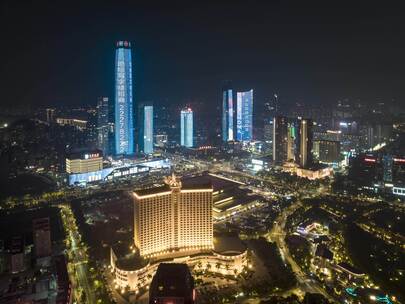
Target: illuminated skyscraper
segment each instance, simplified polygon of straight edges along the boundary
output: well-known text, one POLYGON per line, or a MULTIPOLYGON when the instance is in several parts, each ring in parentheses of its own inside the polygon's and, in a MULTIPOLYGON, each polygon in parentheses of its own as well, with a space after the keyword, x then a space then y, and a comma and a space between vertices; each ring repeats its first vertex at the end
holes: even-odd
POLYGON ((55 120, 55 109, 51 108, 47 108, 46 111, 46 118, 48 123, 53 123, 55 120))
POLYGON ((239 141, 251 141, 253 137, 252 138, 253 122, 253 89, 245 92, 237 92, 237 130, 236 139, 239 141))
POLYGON ((226 87, 223 91, 222 112, 222 138, 224 142, 231 141, 235 140, 234 135, 234 111, 233 90, 226 87))
POLYGON ((340 158, 340 142, 338 141, 320 140, 319 142, 318 140, 319 148, 319 161, 322 162, 331 163, 335 163, 339 162, 340 158))
POLYGON ((109 121, 109 101, 108 97, 99 97, 97 104, 97 147, 102 150, 104 155, 108 155, 109 139, 109 128, 110 130, 109 121))
POLYGON ((276 116, 273 122, 273 160, 276 165, 281 165, 287 161, 288 153, 288 121, 286 117, 276 116))
POLYGON ((180 121, 181 133, 180 142, 181 146, 188 147, 193 147, 193 112, 190 108, 186 108, 186 109, 181 110, 180 121))
POLYGON ((301 167, 304 168, 311 166, 313 162, 312 153, 312 144, 313 138, 312 125, 312 121, 308 119, 301 119, 300 123, 299 134, 299 149, 300 149, 298 162, 301 167))
POLYGON ((297 147, 298 137, 297 139, 298 133, 298 125, 296 120, 294 120, 288 122, 287 137, 287 161, 295 161, 297 152, 297 147))
POLYGON ((147 154, 153 154, 153 132, 154 128, 153 117, 154 119, 153 107, 151 104, 145 105, 144 103, 139 109, 140 115, 139 124, 140 122, 139 131, 140 135, 139 148, 140 152, 147 154))
POLYGON ((118 41, 116 46, 115 63, 115 149, 116 155, 126 155, 134 153, 134 122, 133 103, 132 80, 132 71, 131 44, 127 41, 118 41))

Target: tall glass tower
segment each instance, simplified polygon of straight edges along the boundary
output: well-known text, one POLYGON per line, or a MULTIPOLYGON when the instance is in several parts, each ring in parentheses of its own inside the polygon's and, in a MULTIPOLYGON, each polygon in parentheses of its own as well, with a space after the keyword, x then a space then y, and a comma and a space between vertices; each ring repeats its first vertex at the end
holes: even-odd
POLYGON ((140 152, 147 154, 153 154, 153 130, 154 126, 153 119, 154 115, 153 110, 153 105, 147 105, 143 104, 140 108, 140 116, 139 120, 140 124, 139 128, 140 138, 140 152))
POLYGON ((134 153, 134 122, 133 103, 132 80, 132 71, 131 44, 127 41, 118 41, 116 45, 115 62, 115 155, 128 155, 134 153))
POLYGON ((306 168, 311 166, 313 162, 312 154, 313 136, 312 124, 312 120, 308 119, 301 119, 300 123, 299 136, 299 145, 300 149, 299 156, 299 164, 302 168, 306 168))
POLYGON ((251 141, 253 138, 252 134, 253 128, 253 89, 245 92, 237 92, 237 124, 236 128, 237 130, 236 139, 239 141, 251 141))
POLYGON ((287 161, 288 153, 288 118, 280 116, 275 116, 273 122, 273 162, 277 165, 283 165, 287 161))
POLYGON ((180 141, 181 146, 189 147, 193 147, 193 112, 190 108, 186 108, 186 109, 181 110, 180 119, 181 132, 180 141))
POLYGON ((233 93, 232 89, 224 89, 223 92, 222 115, 222 138, 224 142, 231 141, 235 140, 234 139, 234 114, 233 97, 233 93))

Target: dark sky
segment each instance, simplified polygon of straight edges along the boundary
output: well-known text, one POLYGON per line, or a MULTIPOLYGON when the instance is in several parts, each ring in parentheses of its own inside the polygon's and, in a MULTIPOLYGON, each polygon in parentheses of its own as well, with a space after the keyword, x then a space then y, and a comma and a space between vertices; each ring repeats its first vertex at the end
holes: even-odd
POLYGON ((160 101, 167 98, 174 103, 192 99, 200 99, 212 104, 219 103, 221 82, 232 79, 236 87, 255 89, 255 101, 260 102, 277 92, 285 102, 303 101, 317 103, 330 103, 342 98, 360 99, 365 101, 405 99, 405 12, 398 1, 253 1, 199 1, 175 2, 133 1, 34 1, 30 4, 21 4, 26 1, 3 0, 0 4, 1 57, 0 74, 0 104, 65 105, 95 104, 98 95, 113 96, 114 42, 119 39, 131 40, 134 49, 135 93, 137 100, 151 100, 160 101))

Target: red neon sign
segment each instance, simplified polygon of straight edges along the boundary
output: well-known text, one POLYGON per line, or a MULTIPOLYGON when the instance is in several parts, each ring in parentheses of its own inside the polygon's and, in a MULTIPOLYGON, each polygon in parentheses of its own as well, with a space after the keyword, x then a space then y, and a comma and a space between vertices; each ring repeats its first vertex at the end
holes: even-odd
POLYGON ((364 161, 369 162, 376 162, 376 159, 370 158, 365 158, 364 161))
POLYGON ((394 158, 394 160, 393 158, 394 162, 396 162, 405 163, 405 159, 401 158, 394 158))

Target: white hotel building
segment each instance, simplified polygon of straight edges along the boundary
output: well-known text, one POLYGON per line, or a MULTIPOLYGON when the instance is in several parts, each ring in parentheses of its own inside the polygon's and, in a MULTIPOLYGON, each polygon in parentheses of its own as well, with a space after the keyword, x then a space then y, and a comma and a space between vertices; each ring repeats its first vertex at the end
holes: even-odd
POLYGON ((181 182, 174 175, 165 179, 166 185, 162 187, 137 191, 133 192, 134 204, 134 242, 142 257, 155 257, 163 255, 170 255, 186 251, 191 252, 209 250, 213 249, 213 221, 212 216, 213 200, 212 196, 213 190, 212 185, 182 186, 181 182))
POLYGON ((127 287, 136 292, 141 288, 149 285, 161 261, 179 263, 187 263, 190 268, 196 268, 225 275, 235 275, 240 273, 248 266, 247 247, 236 237, 221 237, 213 239, 213 188, 212 184, 182 182, 173 175, 165 179, 166 185, 160 187, 135 191, 132 193, 134 202, 134 245, 128 244, 121 244, 111 249, 110 262, 110 268, 114 278, 114 288, 123 290, 127 287))

